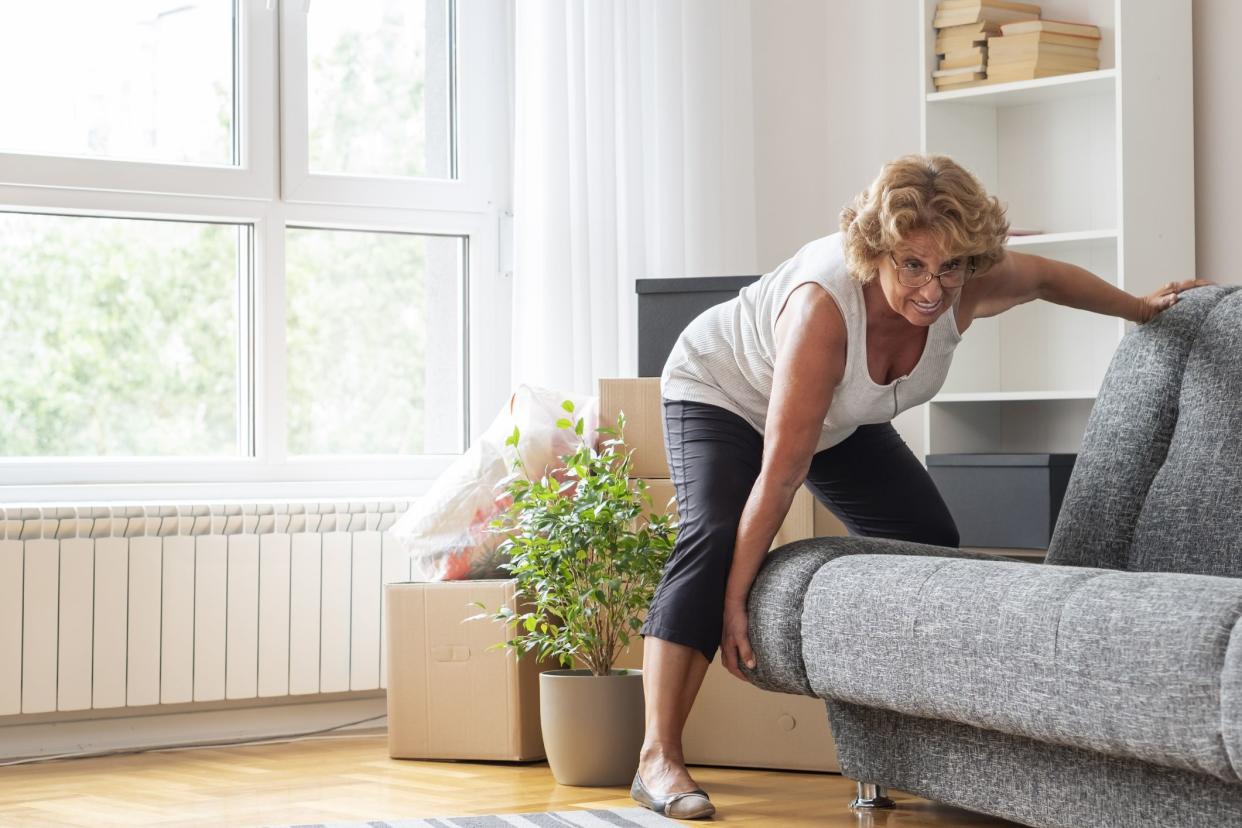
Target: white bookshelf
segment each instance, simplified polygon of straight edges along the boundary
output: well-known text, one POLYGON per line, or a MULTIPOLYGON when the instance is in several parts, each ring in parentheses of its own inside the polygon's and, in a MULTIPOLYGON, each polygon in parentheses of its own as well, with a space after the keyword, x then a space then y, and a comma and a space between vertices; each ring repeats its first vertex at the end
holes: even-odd
MULTIPOLYGON (((1011 226, 1041 230, 1039 235, 1012 237, 1011 248, 1076 264, 1136 295, 1150 292, 1169 281, 1194 276, 1192 45, 1190 0, 1057 0, 1041 3, 1044 18, 1095 24, 1101 29, 1100 70, 940 93, 932 85, 935 0, 917 0, 922 17, 920 123, 923 152, 948 154, 971 170, 1007 207, 1011 226)), ((1127 324, 1119 320, 1034 301, 994 318, 975 321, 965 335, 941 393, 923 409, 925 452, 1077 452, 1094 397, 1127 324)))

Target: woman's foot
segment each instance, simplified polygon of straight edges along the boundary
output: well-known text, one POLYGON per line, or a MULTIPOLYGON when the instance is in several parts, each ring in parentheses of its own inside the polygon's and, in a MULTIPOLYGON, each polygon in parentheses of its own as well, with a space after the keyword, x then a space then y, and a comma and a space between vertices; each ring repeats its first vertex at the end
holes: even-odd
POLYGON ((640 755, 639 767, 631 789, 631 796, 642 805, 671 818, 684 819, 693 819, 711 816, 716 811, 706 793, 694 782, 680 757, 673 757, 658 748, 644 748, 640 755))

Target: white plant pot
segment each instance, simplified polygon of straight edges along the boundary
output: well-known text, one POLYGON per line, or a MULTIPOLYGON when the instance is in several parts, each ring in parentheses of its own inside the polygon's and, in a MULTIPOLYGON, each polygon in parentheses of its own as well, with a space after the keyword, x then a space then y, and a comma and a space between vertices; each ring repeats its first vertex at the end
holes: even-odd
POLYGON ((636 772, 644 734, 644 696, 641 670, 613 670, 610 676, 593 676, 589 670, 548 670, 540 674, 540 707, 543 742, 552 774, 559 784, 591 787, 629 786, 636 772))

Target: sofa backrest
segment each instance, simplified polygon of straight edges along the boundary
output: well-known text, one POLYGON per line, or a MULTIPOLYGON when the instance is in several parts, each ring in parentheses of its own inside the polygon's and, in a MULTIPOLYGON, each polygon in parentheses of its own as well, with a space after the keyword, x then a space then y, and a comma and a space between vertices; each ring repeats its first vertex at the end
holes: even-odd
POLYGON ((1186 292, 1175 306, 1122 338, 1090 417, 1049 550, 1047 563, 1145 571, 1166 571, 1242 577, 1242 289, 1209 287, 1186 292))

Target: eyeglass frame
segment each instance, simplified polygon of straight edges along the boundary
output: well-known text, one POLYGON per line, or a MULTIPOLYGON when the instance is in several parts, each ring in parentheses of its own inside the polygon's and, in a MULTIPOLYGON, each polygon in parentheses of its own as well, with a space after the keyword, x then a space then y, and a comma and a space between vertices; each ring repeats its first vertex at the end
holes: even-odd
POLYGON ((924 267, 913 270, 898 263, 893 252, 891 250, 889 254, 897 273, 898 280, 903 286, 913 288, 920 288, 926 285, 934 278, 938 280, 942 289, 956 289, 962 287, 969 278, 975 274, 974 256, 967 257, 964 263, 958 267, 934 273, 924 267), (946 286, 942 280, 944 276, 959 268, 963 270, 962 284, 946 286), (903 270, 907 273, 921 273, 925 277, 917 284, 910 284, 902 280, 903 270))

